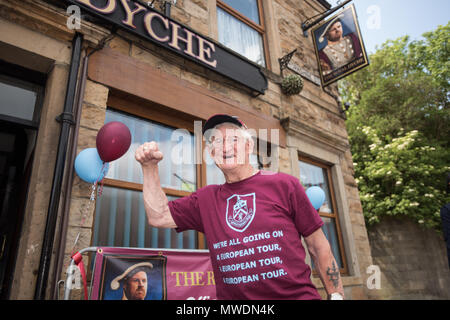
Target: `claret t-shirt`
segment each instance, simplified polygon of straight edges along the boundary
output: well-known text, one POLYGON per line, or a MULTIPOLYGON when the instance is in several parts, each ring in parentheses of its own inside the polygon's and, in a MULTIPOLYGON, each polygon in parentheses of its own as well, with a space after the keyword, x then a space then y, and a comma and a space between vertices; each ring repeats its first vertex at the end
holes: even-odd
POLYGON ((302 245, 300 236, 307 237, 323 225, 322 220, 307 198, 304 189, 295 177, 286 174, 261 171, 256 174, 239 182, 208 186, 198 190, 189 196, 169 202, 170 211, 179 232, 191 229, 205 233, 213 267, 218 299, 321 299, 310 279, 311 270, 305 262, 305 250, 302 245))

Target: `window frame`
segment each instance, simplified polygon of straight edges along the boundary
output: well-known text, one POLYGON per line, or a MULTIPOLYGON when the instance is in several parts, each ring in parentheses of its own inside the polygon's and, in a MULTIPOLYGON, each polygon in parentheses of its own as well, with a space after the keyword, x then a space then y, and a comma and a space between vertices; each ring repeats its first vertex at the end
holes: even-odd
MULTIPOLYGON (((185 129, 194 134, 194 139, 196 156, 202 157, 202 161, 196 164, 197 189, 207 186, 207 164, 203 159, 203 155, 205 151, 206 145, 202 135, 195 135, 194 121, 204 121, 192 115, 175 110, 162 105, 115 90, 111 90, 107 103, 107 107, 113 110, 172 127, 177 128, 185 129)), ((138 183, 108 178, 103 178, 103 185, 109 187, 127 190, 142 192, 143 185, 138 183)), ((190 195, 192 192, 162 187, 165 194, 169 196, 182 197, 190 195)), ((202 232, 196 232, 197 238, 197 248, 194 250, 203 250, 208 249, 206 245, 205 236, 202 232)), ((254 154, 259 158, 260 154, 259 145, 262 143, 260 139, 254 139, 255 145, 254 154)), ((271 155, 271 143, 267 141, 268 154, 271 155)), ((263 170, 269 168, 271 164, 270 163, 260 169, 263 170)), ((94 237, 94 233, 93 231, 91 242, 92 244, 94 237)), ((94 217, 94 225, 95 223, 95 215, 94 217)))
POLYGON ((0 120, 14 123, 22 125, 34 129, 38 129, 40 122, 40 115, 41 115, 44 96, 44 88, 45 82, 40 84, 14 77, 8 74, 2 72, 0 75, 0 82, 12 86, 31 91, 36 93, 36 99, 33 112, 33 116, 31 120, 26 119, 10 115, 0 114, 0 120))
MULTIPOLYGON (((271 71, 271 65, 269 57, 268 44, 267 34, 266 30, 262 0, 256 0, 258 7, 258 12, 259 16, 260 24, 258 24, 247 17, 227 4, 220 0, 216 0, 216 7, 218 7, 239 20, 240 21, 256 31, 262 36, 263 44, 263 49, 265 62, 265 66, 258 65, 271 71)), ((217 32, 219 27, 217 22, 217 32)))
MULTIPOLYGON (((188 117, 184 117, 177 112, 175 117, 171 112, 165 112, 168 108, 163 108, 148 102, 143 103, 139 101, 133 101, 127 98, 123 98, 115 95, 110 95, 107 104, 107 108, 158 123, 178 129, 185 129, 194 134, 193 118, 188 117)), ((138 183, 108 178, 104 178, 103 181, 104 186, 142 192, 143 190, 143 185, 138 183)), ((198 189, 206 185, 206 164, 202 163, 196 165, 197 184, 196 187, 198 189)), ((189 196, 192 192, 163 187, 164 193, 168 196, 182 197, 189 196)), ((200 232, 196 232, 197 238, 197 248, 194 250, 203 250, 207 249, 205 242, 205 235, 200 232)), ((195 153, 200 145, 203 153, 204 145, 202 137, 198 137, 194 136, 196 147, 195 153)), ((194 119, 199 121, 201 119, 194 119)))
MULTIPOLYGON (((322 168, 327 172, 326 176, 329 188, 332 213, 322 212, 318 211, 319 216, 329 218, 335 219, 337 237, 338 239, 338 244, 341 256, 342 266, 340 270, 341 275, 347 275, 349 274, 345 250, 340 223, 338 208, 334 188, 332 174, 331 172, 332 170, 331 166, 311 159, 306 157, 299 154, 298 157, 298 162, 303 162, 322 168)), ((313 269, 313 276, 318 277, 319 275, 315 269, 313 269)), ((300 167, 298 172, 300 173, 300 167)))

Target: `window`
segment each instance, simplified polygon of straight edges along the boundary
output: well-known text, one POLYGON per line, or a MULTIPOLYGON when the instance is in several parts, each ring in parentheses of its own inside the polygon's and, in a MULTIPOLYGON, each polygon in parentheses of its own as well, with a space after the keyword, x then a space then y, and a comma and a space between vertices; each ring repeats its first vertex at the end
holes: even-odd
POLYGON ((262 7, 261 0, 217 0, 218 37, 219 42, 261 66, 266 67, 266 50, 267 46, 266 41, 264 25, 262 17, 262 7))
MULTIPOLYGON (((109 107, 106 111, 105 122, 119 121, 125 124, 130 130, 132 137, 132 143, 126 154, 117 160, 111 162, 105 179, 101 196, 97 197, 95 213, 93 238, 92 242, 94 246, 106 246, 154 248, 195 249, 206 249, 206 240, 203 234, 191 230, 179 233, 172 229, 153 228, 148 224, 142 196, 142 186, 143 180, 141 168, 134 156, 136 148, 143 143, 153 140, 157 142, 164 155, 163 159, 159 164, 159 169, 161 184, 169 200, 173 200, 190 194, 197 189, 210 184, 221 184, 225 182, 223 175, 204 149, 204 144, 199 141, 203 137, 195 137, 193 133, 194 129, 193 119, 184 119, 178 114, 171 114, 168 110, 154 106, 150 106, 140 102, 136 103, 112 96, 108 103, 109 107), (178 155, 176 150, 188 151, 189 161, 172 161, 172 154, 178 155), (200 164, 196 164, 195 158, 198 154, 206 154, 205 160, 200 164), (196 148, 202 148, 201 152, 196 153, 196 148)), ((250 159, 254 168, 264 168, 255 152, 250 159)))
POLYGON ((339 224, 338 213, 336 207, 332 181, 331 176, 331 168, 327 166, 302 157, 300 157, 298 162, 300 171, 300 181, 305 189, 314 186, 320 187, 325 193, 325 201, 319 210, 319 214, 324 222, 322 229, 329 242, 336 261, 339 266, 341 273, 347 273, 347 269, 346 262, 344 258, 343 243, 339 224))
POLYGON ((10 77, 2 74, 0 77, 0 119, 7 121, 17 122, 35 127, 37 126, 40 113, 40 107, 42 103, 43 91, 42 86, 29 82, 10 77))
MULTIPOLYGON (((132 144, 126 154, 117 160, 110 163, 108 173, 105 179, 102 194, 97 198, 94 229, 93 245, 99 246, 139 247, 192 249, 205 248, 204 236, 194 231, 188 231, 181 233, 177 233, 172 229, 160 229, 149 226, 146 217, 142 195, 142 185, 143 181, 141 167, 134 157, 136 148, 143 143, 152 140, 157 141, 165 156, 159 165, 161 184, 169 200, 189 195, 200 186, 199 171, 194 160, 195 155, 194 150, 195 143, 193 133, 186 130, 173 135, 177 128, 175 121, 173 126, 108 108, 106 112, 105 124, 112 121, 119 121, 125 124, 130 130, 132 137, 132 144), (171 154, 175 148, 185 148, 192 149, 190 161, 178 161, 179 163, 171 161, 171 154)), ((153 110, 150 114, 156 114, 153 110)))

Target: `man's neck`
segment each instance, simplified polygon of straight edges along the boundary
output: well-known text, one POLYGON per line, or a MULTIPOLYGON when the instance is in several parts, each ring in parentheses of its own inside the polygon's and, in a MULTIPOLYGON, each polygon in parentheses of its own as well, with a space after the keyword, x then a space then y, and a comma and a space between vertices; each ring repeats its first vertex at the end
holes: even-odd
POLYGON ((328 40, 328 42, 330 45, 334 45, 340 43, 341 42, 343 38, 342 37, 340 38, 335 41, 328 40))
POLYGON ((254 169, 250 164, 249 164, 244 167, 236 168, 237 169, 224 172, 223 173, 225 177, 226 182, 228 183, 232 183, 241 181, 252 176, 258 172, 259 170, 254 169))

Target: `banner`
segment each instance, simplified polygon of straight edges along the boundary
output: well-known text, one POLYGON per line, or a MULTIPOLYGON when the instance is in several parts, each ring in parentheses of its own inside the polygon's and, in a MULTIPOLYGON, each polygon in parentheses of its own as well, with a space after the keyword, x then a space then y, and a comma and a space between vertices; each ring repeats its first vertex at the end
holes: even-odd
POLYGON ((95 260, 91 300, 205 300, 216 299, 215 281, 210 260, 209 252, 205 250, 161 250, 105 247, 97 250, 95 260))
POLYGON ((322 86, 326 86, 364 67, 369 65, 369 63, 361 35, 354 4, 336 14, 313 29, 312 30, 313 39, 319 70, 322 86))

